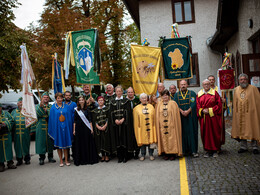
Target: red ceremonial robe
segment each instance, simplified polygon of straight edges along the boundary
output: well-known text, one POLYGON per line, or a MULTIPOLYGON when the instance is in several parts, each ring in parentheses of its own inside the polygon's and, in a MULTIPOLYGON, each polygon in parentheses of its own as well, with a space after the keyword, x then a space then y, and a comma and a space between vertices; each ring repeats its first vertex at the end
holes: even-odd
POLYGON ((198 92, 197 99, 196 98, 197 104, 197 113, 198 119, 200 123, 201 133, 201 137, 205 151, 219 151, 221 146, 221 140, 222 120, 222 116, 221 118, 222 110, 222 104, 221 99, 219 95, 215 90, 211 89, 209 90, 207 94, 205 94, 203 89, 198 92), (209 108, 209 114, 205 114, 201 111, 205 108, 209 108))

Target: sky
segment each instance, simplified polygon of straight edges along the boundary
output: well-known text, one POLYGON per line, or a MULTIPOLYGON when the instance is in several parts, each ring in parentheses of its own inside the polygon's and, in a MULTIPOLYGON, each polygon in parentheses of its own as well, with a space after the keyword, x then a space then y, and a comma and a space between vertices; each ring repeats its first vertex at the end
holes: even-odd
MULTIPOLYGON (((18 0, 18 2, 22 4, 17 8, 13 10, 16 18, 14 21, 15 25, 22 29, 29 29, 27 28, 33 21, 33 24, 37 26, 37 21, 40 20, 41 13, 43 12, 45 0, 18 0)), ((129 13, 125 18, 124 21, 125 24, 128 25, 133 22, 131 17, 129 13)))
POLYGON ((40 16, 43 11, 43 7, 45 0, 18 0, 18 2, 22 4, 17 8, 13 10, 16 18, 14 21, 15 25, 21 28, 22 29, 27 29, 27 28, 30 24, 32 21, 36 26, 37 24, 37 22, 40 18, 40 16))

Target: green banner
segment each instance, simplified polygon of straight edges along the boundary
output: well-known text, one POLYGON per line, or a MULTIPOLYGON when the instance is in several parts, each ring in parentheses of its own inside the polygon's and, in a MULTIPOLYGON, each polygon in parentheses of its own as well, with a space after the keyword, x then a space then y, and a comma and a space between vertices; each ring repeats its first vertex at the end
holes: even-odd
POLYGON ((98 40, 98 31, 95 29, 87 29, 89 30, 75 31, 71 33, 72 37, 72 44, 74 56, 76 71, 77 83, 86 84, 99 84, 99 77, 98 73, 100 68, 100 56, 98 40))
POLYGON ((162 47, 162 52, 164 64, 165 79, 174 79, 172 80, 185 79, 191 78, 193 77, 192 72, 192 68, 191 55, 189 41, 187 37, 182 37, 184 38, 177 38, 163 39, 161 47, 162 47))

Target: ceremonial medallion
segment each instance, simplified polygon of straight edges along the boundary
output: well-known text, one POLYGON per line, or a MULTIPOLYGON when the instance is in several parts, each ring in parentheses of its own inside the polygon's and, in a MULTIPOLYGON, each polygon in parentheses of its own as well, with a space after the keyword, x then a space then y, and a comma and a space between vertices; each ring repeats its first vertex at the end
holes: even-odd
POLYGON ((60 122, 64 122, 65 120, 65 116, 61 114, 59 118, 60 122))
POLYGON ((146 107, 142 110, 143 114, 148 114, 147 110, 149 109, 146 107))
POLYGON ((244 99, 246 94, 245 95, 245 91, 242 91, 240 95, 240 98, 243 99, 244 99))
POLYGON ((168 114, 167 110, 163 110, 163 116, 166 117, 168 116, 168 114))

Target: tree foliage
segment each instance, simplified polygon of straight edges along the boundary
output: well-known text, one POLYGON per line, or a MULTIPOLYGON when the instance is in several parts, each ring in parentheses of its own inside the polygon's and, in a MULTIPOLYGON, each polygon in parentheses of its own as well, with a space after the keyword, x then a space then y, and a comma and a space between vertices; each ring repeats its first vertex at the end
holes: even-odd
MULTIPOLYGON (((54 52, 58 52, 58 60, 63 64, 65 41, 66 32, 93 28, 97 28, 99 31, 99 40, 101 51, 102 63, 100 79, 104 83, 113 83, 114 85, 121 84, 126 87, 131 85, 131 72, 130 49, 129 41, 137 42, 136 38, 141 38, 135 35, 139 33, 133 23, 129 26, 124 25, 124 16, 126 11, 123 2, 120 0, 106 0, 102 1, 98 0, 47 0, 45 4, 45 9, 41 17, 39 28, 32 28, 31 31, 36 35, 33 48, 33 54, 34 64, 33 68, 35 72, 39 85, 44 89, 50 88, 51 84, 51 56, 54 52)), ((66 85, 76 85, 75 70, 71 66, 69 80, 66 80, 66 85)))
POLYGON ((0 3, 0 61, 0 76, 1 80, 0 85, 0 91, 8 91, 8 88, 19 89, 20 85, 19 81, 21 77, 20 72, 21 68, 20 55, 20 51, 19 47, 23 42, 27 42, 29 38, 29 34, 15 26, 12 22, 15 18, 14 14, 12 9, 17 7, 20 4, 15 0, 2 0, 0 3))
MULTIPOLYGON (((26 43, 29 56, 37 81, 38 87, 47 90, 51 88, 52 56, 55 52, 58 53, 58 61, 63 65, 66 32, 86 29, 95 28, 99 29, 99 41, 101 52, 102 63, 100 77, 102 84, 111 83, 115 85, 120 84, 126 87, 131 86, 131 70, 130 47, 130 43, 140 41, 140 34, 134 23, 126 26, 125 22, 126 10, 121 0, 46 0, 43 12, 38 26, 31 25, 29 32, 22 30, 15 26, 12 22, 15 18, 12 9, 19 6, 18 0, 2 0, 0 3, 0 74, 1 81, 0 86, 0 91, 4 91, 10 88, 17 89, 21 86, 19 82, 21 72, 20 51, 19 47, 22 43, 26 43)), ((66 80, 66 85, 76 85, 76 81, 75 68, 71 66, 69 80, 66 80)))

